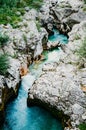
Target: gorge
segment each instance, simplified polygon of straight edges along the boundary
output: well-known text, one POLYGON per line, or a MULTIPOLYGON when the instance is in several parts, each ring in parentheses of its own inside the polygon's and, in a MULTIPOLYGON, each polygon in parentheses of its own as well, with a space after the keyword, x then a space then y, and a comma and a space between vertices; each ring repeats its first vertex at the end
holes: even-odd
MULTIPOLYGON (((31 130, 42 130, 40 129, 49 130, 55 130, 59 130, 63 129, 62 126, 64 127, 64 130, 85 130, 86 126, 86 47, 86 5, 84 0, 40 0, 36 3, 28 3, 32 5, 28 7, 28 4, 23 3, 24 4, 23 8, 18 7, 17 11, 15 7, 10 8, 15 12, 15 16, 10 14, 10 10, 7 7, 9 13, 3 15, 0 13, 1 17, 0 26, 0 84, 0 126, 2 126, 0 129, 10 130, 11 129, 15 130, 18 129, 22 130, 26 130, 30 127, 31 130), (20 72, 21 68, 26 69, 24 78, 22 77, 20 72), (60 122, 51 116, 47 111, 49 111, 58 119, 60 120, 60 122), (6 63, 2 64, 3 60, 6 63), (42 108, 44 108, 48 110, 46 111, 42 108), (44 2, 40 5, 40 2, 44 2), (64 43, 69 43, 67 44, 61 44, 64 43), (66 37, 63 35, 65 33, 66 37), (40 106, 38 107, 33 107, 35 106, 40 106), (6 67, 6 70, 3 68, 6 67), (2 127, 3 122, 4 124, 2 127), (35 4, 35 9, 34 5, 35 4)), ((28 0, 23 0, 21 1, 25 2, 28 0)))
MULTIPOLYGON (((27 105, 27 96, 28 91, 36 79, 41 75, 42 71, 42 66, 46 63, 51 63, 59 60, 59 56, 62 54, 59 54, 61 50, 58 50, 58 47, 57 49, 49 51, 47 51, 43 52, 45 59, 44 61, 40 61, 37 63, 33 63, 29 68, 29 72, 26 76, 22 77, 21 85, 19 91, 19 93, 17 99, 16 99, 7 105, 6 111, 5 122, 1 130, 29 130, 43 130, 41 129, 46 130, 46 129, 53 130, 63 130, 61 123, 46 111, 44 109, 34 106, 36 107, 32 107, 28 108, 27 105)), ((56 30, 54 30, 54 35, 49 37, 49 39, 52 43, 56 41, 57 40, 61 42, 62 44, 66 44, 68 41, 67 37, 63 35, 62 35, 56 30)))

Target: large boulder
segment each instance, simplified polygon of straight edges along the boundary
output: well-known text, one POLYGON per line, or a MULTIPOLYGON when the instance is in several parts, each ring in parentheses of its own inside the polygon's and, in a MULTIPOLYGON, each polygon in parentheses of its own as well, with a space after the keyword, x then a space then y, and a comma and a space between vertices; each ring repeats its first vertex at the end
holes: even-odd
MULTIPOLYGON (((52 111, 54 111, 53 107, 54 108, 57 110, 55 113, 58 118, 58 111, 61 111, 66 115, 70 117, 70 121, 73 128, 75 128, 80 122, 84 122, 83 121, 82 115, 86 112, 85 105, 86 107, 86 96, 81 89, 80 83, 79 79, 83 79, 82 78, 79 74, 79 77, 77 73, 77 75, 75 75, 75 71, 76 71, 73 65, 65 65, 61 63, 59 66, 53 65, 54 66, 49 65, 45 68, 44 66, 43 71, 44 69, 42 76, 36 81, 35 82, 29 92, 28 103, 28 105, 38 105, 46 108, 47 109, 52 108, 52 111)), ((64 121, 65 123, 65 118, 64 121)), ((66 122, 67 124, 67 119, 66 122)))
POLYGON ((72 28, 74 24, 76 24, 86 20, 86 12, 80 11, 76 12, 78 13, 73 13, 68 17, 62 20, 64 22, 70 26, 72 28))
POLYGON ((46 46, 47 46, 48 35, 47 31, 43 28, 40 28, 39 36, 37 40, 36 39, 36 43, 34 51, 34 59, 35 59, 39 58, 37 57, 41 55, 43 51, 43 47, 46 46))

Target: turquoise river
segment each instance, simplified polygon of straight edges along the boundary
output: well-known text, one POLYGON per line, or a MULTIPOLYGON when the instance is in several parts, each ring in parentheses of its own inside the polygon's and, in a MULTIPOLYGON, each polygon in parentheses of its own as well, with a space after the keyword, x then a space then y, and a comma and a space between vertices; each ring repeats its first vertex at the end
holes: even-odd
MULTIPOLYGON (((50 51, 46 51, 43 53, 46 58, 46 60, 45 61, 41 61, 37 63, 34 64, 34 62, 29 68, 29 73, 25 76, 22 79, 21 85, 19 91, 18 97, 13 101, 8 104, 6 110, 6 117, 5 122, 1 129, 0 130, 63 130, 61 123, 56 119, 47 111, 43 109, 36 106, 34 107, 27 107, 27 100, 28 90, 32 85, 34 81, 35 80, 39 77, 42 71, 42 68, 43 64, 50 62, 53 62, 59 60, 59 54, 61 50, 60 48, 50 51)), ((66 44, 68 41, 67 37, 59 33, 58 31, 54 30, 54 35, 49 37, 50 42, 51 41, 54 41, 59 40, 61 43, 66 44)))

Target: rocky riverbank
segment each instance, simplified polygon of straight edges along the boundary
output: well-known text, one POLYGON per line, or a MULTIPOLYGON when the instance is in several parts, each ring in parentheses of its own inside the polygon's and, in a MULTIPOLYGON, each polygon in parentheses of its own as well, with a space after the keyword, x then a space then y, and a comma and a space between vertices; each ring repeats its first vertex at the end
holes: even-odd
POLYGON ((84 11, 83 11, 85 7, 84 4, 85 3, 80 0, 74 0, 76 1, 70 0, 72 1, 68 0, 49 0, 47 1, 45 0, 45 3, 40 10, 39 17, 40 20, 42 24, 46 29, 51 36, 53 33, 52 28, 55 27, 62 33, 66 34, 72 29, 73 25, 79 23, 84 20, 86 20, 86 12, 84 11))
POLYGON ((0 123, 1 125, 3 121, 4 123, 5 113, 4 112, 6 104, 11 100, 13 100, 18 94, 19 85, 20 79, 19 70, 20 64, 18 60, 17 59, 13 59, 10 57, 8 58, 10 58, 9 62, 10 60, 10 68, 8 70, 7 76, 4 76, 0 75, 0 114, 1 112, 0 119, 0 123))
MULTIPOLYGON (((31 102, 36 100, 35 99, 39 100, 44 104, 48 102, 51 106, 55 107, 56 111, 60 110, 65 113, 64 114, 68 115, 68 119, 73 120, 71 123, 74 128, 81 122, 83 122, 83 120, 80 115, 82 113, 83 113, 83 117, 86 118, 84 115, 85 112, 84 107, 85 98, 84 100, 85 93, 81 90, 80 84, 82 87, 86 85, 85 83, 83 84, 85 78, 82 78, 84 73, 85 68, 80 70, 78 70, 76 65, 79 61, 79 60, 75 54, 75 46, 77 49, 77 43, 79 46, 81 42, 85 36, 86 23, 81 21, 86 20, 86 12, 82 10, 84 9, 84 5, 82 1, 78 0, 72 1, 74 0, 64 0, 60 1, 54 0, 47 0, 49 1, 44 0, 44 3, 42 7, 39 12, 33 9, 25 8, 25 12, 24 16, 21 16, 22 20, 19 24, 18 22, 17 28, 13 29, 11 25, 10 24, 6 25, 0 25, 0 33, 5 34, 9 36, 9 40, 7 44, 2 48, 0 48, 0 54, 4 54, 7 53, 9 57, 10 67, 8 70, 7 74, 5 76, 1 75, 0 76, 0 125, 4 120, 4 111, 6 103, 10 100, 17 96, 19 87, 20 77, 20 68, 25 66, 29 66, 33 60, 37 59, 40 54, 42 54, 44 47, 46 50, 47 46, 48 36, 53 34, 53 27, 59 29, 61 33, 67 34, 68 35, 69 39, 69 45, 65 47, 64 46, 64 51, 60 60, 59 63, 45 65, 43 68, 43 72, 42 76, 38 79, 31 89, 29 93, 30 93, 28 100, 28 104, 33 103, 31 102), (73 102, 71 95, 69 100, 68 95, 69 95, 69 90, 72 94, 74 100, 76 95, 77 95, 76 99, 78 100, 78 89, 79 89, 82 99, 80 103, 74 101, 72 104, 72 100, 73 102), (79 118, 78 118, 77 114, 74 114, 73 119, 71 119, 72 108, 73 108, 74 112, 77 105, 78 104, 81 113, 79 114, 79 118), (51 83, 48 89, 45 86, 43 87, 44 84, 48 85, 48 79, 51 83), (42 82, 42 80, 45 82, 40 87, 39 82, 42 82), (80 39, 76 40, 76 35, 79 35, 80 39), (56 86, 54 85, 55 81, 54 80, 58 81, 56 86), (77 23, 81 23, 75 26, 73 26, 77 23), (76 88, 74 92, 76 93, 73 93, 74 87, 76 88), (78 121, 74 123, 77 117, 78 121), (51 75, 48 78, 47 75, 51 75), (66 85, 69 84, 68 88, 66 85), (65 105, 63 102, 67 103, 65 105), (69 101, 66 102, 66 100, 66 99, 69 101), (70 100, 71 100, 71 104, 70 105, 70 100), (41 93, 41 89, 42 87, 42 91, 41 93), (70 31, 69 36, 68 34, 70 31), (69 70, 67 68, 68 66, 69 70), (59 104, 61 105, 56 105, 59 104), (66 108, 66 113, 65 111, 66 108)), ((84 66, 86 66, 85 63, 84 66)))
POLYGON ((86 26, 86 21, 74 26, 72 30, 69 34, 69 43, 66 47, 65 45, 65 53, 64 51, 61 55, 60 61, 58 62, 47 64, 44 65, 42 74, 38 80, 34 83, 29 92, 29 94, 27 102, 29 106, 32 105, 37 105, 42 106, 51 111, 54 112, 55 116, 59 117, 59 112, 63 112, 62 113, 62 114, 60 113, 60 117, 65 124, 66 127, 68 125, 69 129, 70 128, 76 129, 80 123, 82 123, 86 121, 86 65, 85 61, 80 61, 78 56, 76 54, 76 48, 78 48, 82 42, 83 37, 85 37, 86 36, 86 32, 84 32, 84 29, 86 29, 85 24, 86 26), (80 39, 76 40, 75 36, 79 34, 82 39, 80 39), (63 113, 69 117, 71 118, 63 119, 63 114, 63 113), (80 65, 81 67, 83 63, 84 69, 82 66, 79 70, 80 65))
POLYGON ((0 25, 0 33, 7 35, 9 38, 9 40, 6 45, 5 45, 1 48, 0 49, 0 54, 6 54, 8 55, 9 63, 10 67, 9 67, 5 76, 1 75, 0 76, 0 126, 4 120, 4 110, 6 105, 9 100, 13 100, 13 98, 17 96, 19 87, 19 85, 21 78, 20 74, 23 75, 23 72, 21 72, 21 70, 24 71, 25 69, 25 75, 26 74, 28 70, 26 70, 26 66, 28 67, 33 61, 34 60, 42 53, 43 49, 43 44, 46 44, 48 39, 48 34, 46 30, 42 27, 43 28, 39 27, 38 29, 38 26, 40 26, 37 20, 36 19, 38 14, 36 10, 32 9, 31 10, 27 10, 24 16, 22 16, 22 22, 18 23, 17 28, 13 29, 11 25, 10 24, 6 25, 0 25))
MULTIPOLYGON (((86 123, 86 60, 84 59, 81 60, 75 51, 79 48, 86 36, 86 12, 83 11, 83 2, 79 1, 76 0, 74 4, 73 5, 73 1, 70 2, 69 0, 66 1, 62 0, 64 1, 55 4, 53 0, 53 3, 54 8, 49 6, 49 2, 51 2, 51 1, 47 1, 44 7, 45 8, 46 7, 45 11, 41 10, 44 15, 46 14, 46 16, 43 22, 43 25, 47 25, 45 26, 50 35, 52 34, 51 30, 50 32, 48 28, 49 26, 52 31, 51 26, 53 29, 52 25, 53 25, 58 28, 59 27, 60 27, 60 31, 66 34, 67 32, 69 37, 69 41, 68 45, 64 46, 64 50, 61 55, 60 61, 58 62, 47 64, 44 65, 42 74, 39 79, 35 81, 33 85, 29 91, 27 102, 28 106, 37 105, 41 106, 52 112, 55 116, 60 118, 65 125, 64 126, 65 130, 73 129, 74 130, 78 129, 79 124, 84 123, 86 123), (49 21, 51 16, 53 16, 52 19, 53 22, 50 21, 50 24, 49 21), (70 34, 69 31, 70 30, 71 30, 70 34), (53 11, 52 12, 52 13, 49 12, 53 11), (69 30, 67 30, 68 27, 69 30), (64 23, 65 20, 65 25, 64 23), (60 26, 57 25, 59 24, 60 26)), ((42 17, 43 19, 43 14, 42 17)))

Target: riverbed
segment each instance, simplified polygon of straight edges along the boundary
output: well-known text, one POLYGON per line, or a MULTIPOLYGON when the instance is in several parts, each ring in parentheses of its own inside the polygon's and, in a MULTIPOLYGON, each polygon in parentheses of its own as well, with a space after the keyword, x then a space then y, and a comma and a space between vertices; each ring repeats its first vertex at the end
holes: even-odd
MULTIPOLYGON (((22 77, 22 80, 21 85, 19 91, 18 97, 13 101, 8 104, 6 110, 6 117, 5 122, 1 130, 63 130, 61 122, 59 122, 59 120, 54 118, 49 112, 43 109, 36 106, 34 107, 27 107, 27 102, 28 90, 32 85, 37 78, 41 75, 42 70, 42 66, 46 63, 48 63, 58 61, 61 55, 61 48, 56 48, 56 49, 49 51, 44 51, 43 54, 45 58, 45 60, 41 61, 36 62, 38 63, 33 63, 29 68, 29 72, 26 76, 22 77)), ((49 40, 53 42, 55 41, 59 41, 64 44, 66 44, 68 41, 67 37, 61 34, 56 30, 54 30, 54 35, 49 37, 49 40)))

